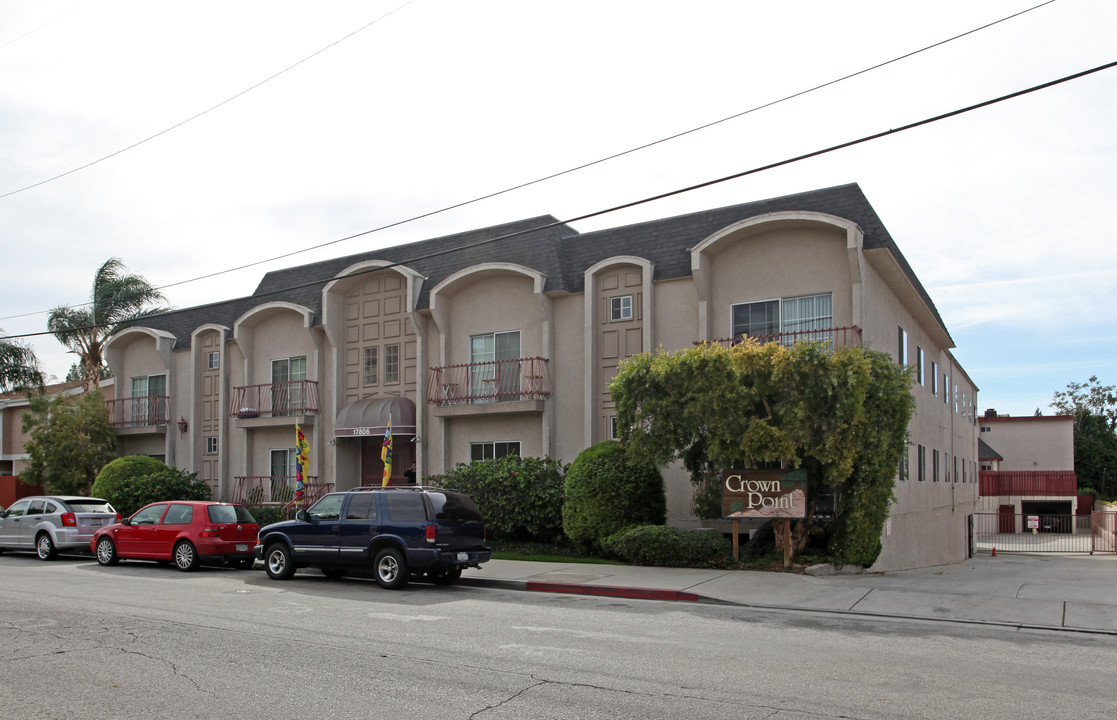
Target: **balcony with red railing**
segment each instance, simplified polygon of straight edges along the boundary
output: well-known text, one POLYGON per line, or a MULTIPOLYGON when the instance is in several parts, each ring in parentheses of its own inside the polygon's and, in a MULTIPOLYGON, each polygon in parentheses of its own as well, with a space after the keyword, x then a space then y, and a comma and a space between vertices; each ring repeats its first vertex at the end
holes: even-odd
MULTIPOLYGON (((743 342, 748 337, 762 344, 771 342, 775 342, 785 347, 790 347, 800 342, 820 342, 829 344, 834 348, 851 346, 858 347, 862 345, 862 332, 860 327, 854 326, 849 327, 829 328, 805 330, 764 335, 742 336, 734 338, 725 338, 706 341, 726 346, 731 346, 743 342)), ((704 343, 695 341, 696 346, 704 343)))
POLYGON ((153 395, 107 400, 106 404, 109 414, 110 425, 117 430, 132 430, 158 432, 164 432, 169 421, 168 403, 169 397, 165 395, 153 395))
POLYGON ((304 380, 233 387, 229 409, 231 416, 240 420, 263 418, 283 418, 297 416, 317 415, 319 411, 318 382, 304 380))
POLYGON ((485 408, 489 411, 519 411, 527 409, 542 410, 541 403, 552 396, 553 390, 549 370, 549 362, 546 358, 535 357, 507 360, 462 364, 429 368, 426 398, 428 404, 437 408, 446 408, 452 406, 483 406, 501 403, 517 403, 516 407, 485 408), (518 405, 524 401, 531 403, 539 403, 538 407, 525 408, 518 405))
MULTIPOLYGON (((274 507, 284 507, 293 506, 295 491, 295 476, 235 476, 233 484, 224 494, 223 501, 242 504, 247 506, 274 507)), ((309 476, 304 488, 304 495, 301 507, 307 507, 334 489, 334 483, 324 482, 317 482, 317 476, 309 476)))
POLYGON ((1072 497, 1078 495, 1078 483, 1075 471, 979 471, 979 495, 983 497, 1025 496, 1040 497, 1072 497))

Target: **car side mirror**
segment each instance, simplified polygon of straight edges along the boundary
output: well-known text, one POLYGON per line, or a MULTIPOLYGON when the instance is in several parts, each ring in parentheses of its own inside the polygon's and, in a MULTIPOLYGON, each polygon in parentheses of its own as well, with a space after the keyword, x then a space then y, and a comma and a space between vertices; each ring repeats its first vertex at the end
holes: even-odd
POLYGON ((8 517, 8 512, 7 510, 3 510, 1 511, 0 512, 0 518, 4 518, 8 517))
POLYGON ((310 522, 310 518, 309 515, 305 509, 299 509, 296 513, 295 517, 298 520, 306 522, 310 522))
POLYGON ((128 526, 132 525, 131 524, 131 517, 127 517, 129 518, 125 518, 121 521, 123 525, 128 526))

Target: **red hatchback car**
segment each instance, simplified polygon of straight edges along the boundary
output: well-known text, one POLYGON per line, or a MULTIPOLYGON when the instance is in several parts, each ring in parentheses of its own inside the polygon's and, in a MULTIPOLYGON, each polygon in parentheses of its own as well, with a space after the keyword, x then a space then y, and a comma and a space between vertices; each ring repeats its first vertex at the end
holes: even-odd
POLYGON ((165 501, 147 505, 123 521, 99 528, 90 542, 90 548, 101 565, 114 565, 123 559, 138 559, 173 562, 181 571, 192 571, 200 564, 227 564, 240 569, 251 568, 255 559, 253 550, 259 527, 255 519, 245 506, 209 501, 165 501))

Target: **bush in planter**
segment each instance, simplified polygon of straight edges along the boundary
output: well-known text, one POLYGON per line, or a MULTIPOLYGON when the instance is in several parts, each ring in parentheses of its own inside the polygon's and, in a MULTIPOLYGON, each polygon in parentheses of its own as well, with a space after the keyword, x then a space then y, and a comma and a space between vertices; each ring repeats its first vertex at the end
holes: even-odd
POLYGON ((664 526, 636 526, 601 539, 601 548, 614 557, 633 564, 668 567, 713 568, 730 568, 735 566, 731 540, 717 532, 704 530, 685 530, 664 526))
POLYGON ((664 482, 657 466, 651 461, 634 455, 617 443, 606 441, 585 449, 571 465, 566 477, 562 522, 563 529, 569 538, 579 544, 590 545, 629 526, 664 524, 666 517, 666 503, 664 482))
POLYGON ((425 478, 426 483, 464 492, 476 503, 484 519, 489 535, 495 538, 550 543, 562 538, 562 499, 566 467, 560 462, 546 458, 507 456, 501 458, 477 461, 467 465, 460 463, 443 476, 425 478))

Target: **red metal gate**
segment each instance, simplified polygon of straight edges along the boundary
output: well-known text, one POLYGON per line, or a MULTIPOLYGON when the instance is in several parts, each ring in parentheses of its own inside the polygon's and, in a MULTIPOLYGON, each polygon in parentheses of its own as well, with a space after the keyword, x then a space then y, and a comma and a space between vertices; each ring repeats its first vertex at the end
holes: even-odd
POLYGON ((1082 522, 1073 515, 1041 514, 1006 514, 1003 510, 997 513, 974 513, 974 552, 1016 552, 1117 553, 1117 513, 1096 511, 1089 515, 1081 515, 1082 522))

